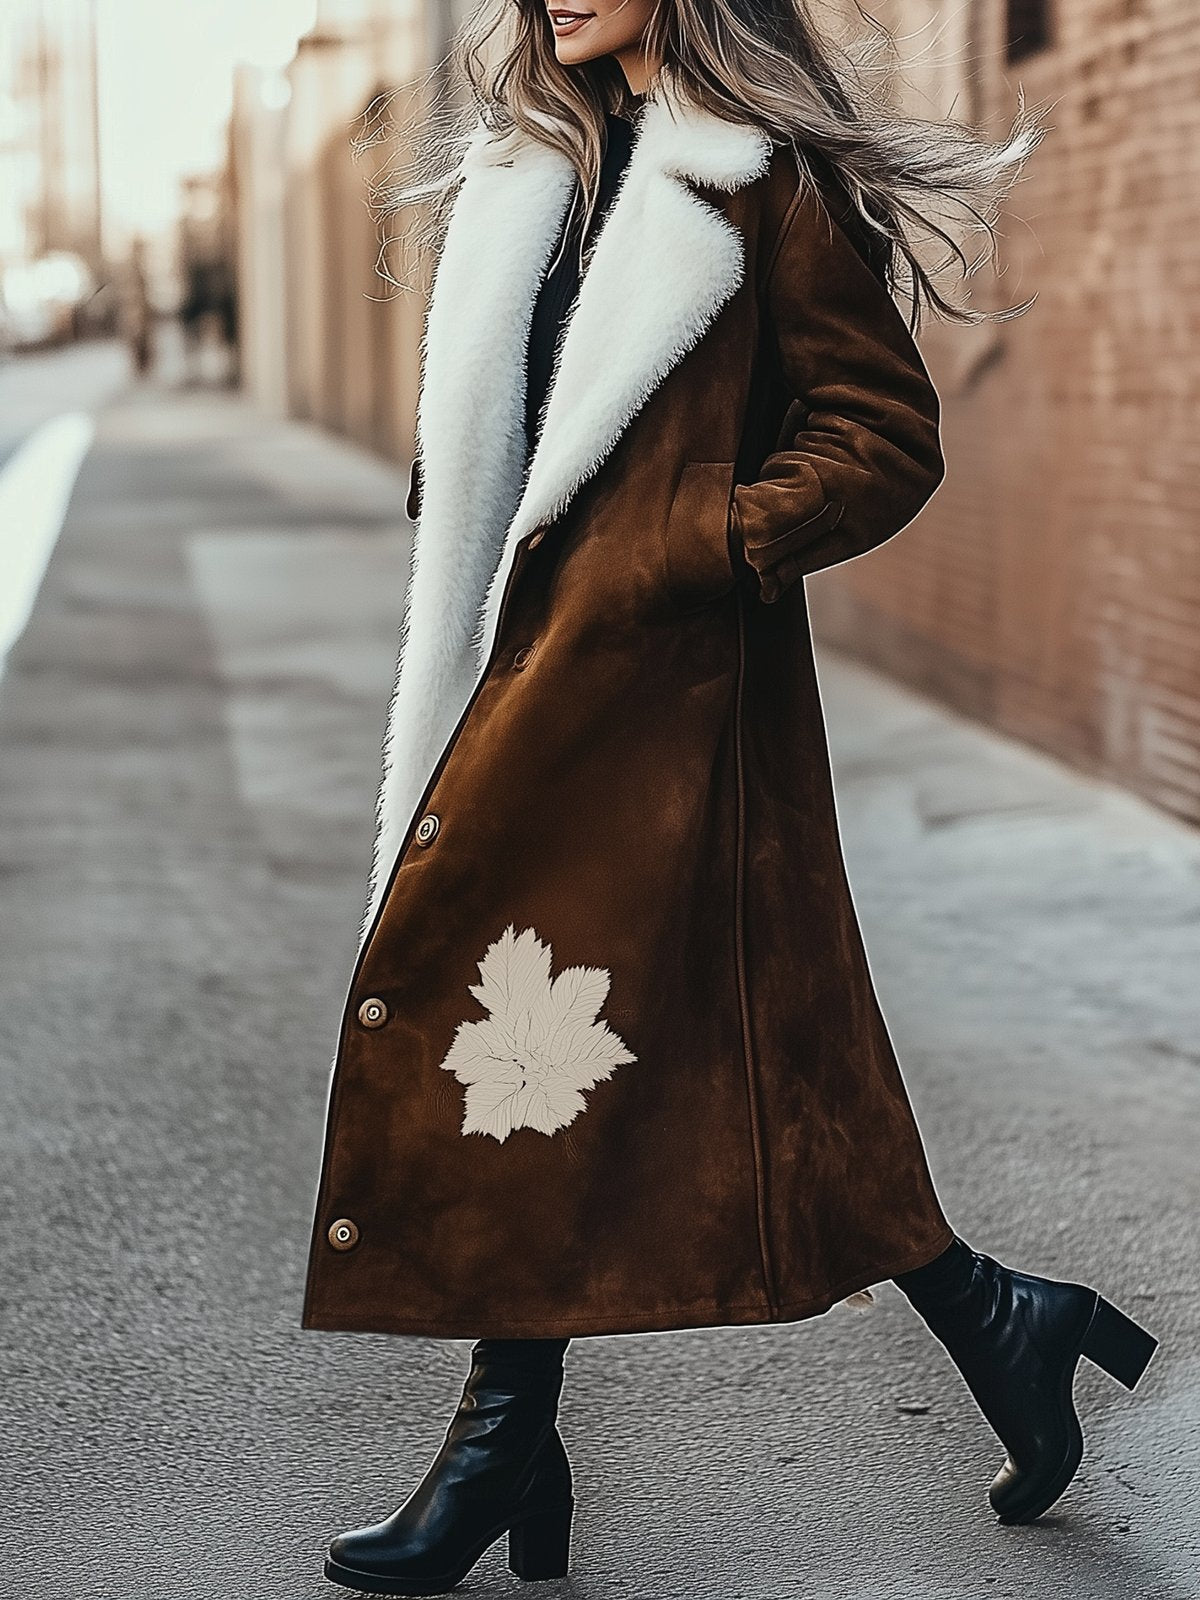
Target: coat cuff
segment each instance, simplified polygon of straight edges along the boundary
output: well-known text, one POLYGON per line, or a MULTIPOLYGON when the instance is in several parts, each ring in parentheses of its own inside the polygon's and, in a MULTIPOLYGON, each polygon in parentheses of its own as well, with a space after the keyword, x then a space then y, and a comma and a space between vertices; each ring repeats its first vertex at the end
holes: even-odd
POLYGON ((824 563, 810 560, 814 541, 837 526, 845 511, 844 501, 827 498, 817 472, 807 463, 802 463, 808 504, 797 509, 795 482, 786 486, 762 481, 737 486, 731 504, 733 538, 757 576, 761 600, 772 604, 795 582, 824 563), (785 494, 787 523, 779 532, 780 517, 785 494))

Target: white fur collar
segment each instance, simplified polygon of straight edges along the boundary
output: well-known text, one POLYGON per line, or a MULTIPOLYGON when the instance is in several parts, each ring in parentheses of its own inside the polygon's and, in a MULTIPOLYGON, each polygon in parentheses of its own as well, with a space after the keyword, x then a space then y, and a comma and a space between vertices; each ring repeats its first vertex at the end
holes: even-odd
POLYGON ((524 417, 527 340, 536 294, 560 231, 577 177, 568 159, 524 134, 496 140, 478 123, 459 166, 462 176, 437 267, 423 341, 417 443, 422 469, 422 498, 396 688, 390 705, 370 898, 362 932, 368 932, 413 810, 486 665, 516 547, 536 526, 557 517, 609 454, 630 421, 683 355, 695 345, 745 276, 742 235, 717 208, 688 188, 689 181, 731 192, 765 173, 772 148, 767 134, 750 124, 730 124, 661 90, 638 113, 632 154, 595 246, 557 362, 539 442, 526 477, 524 417))

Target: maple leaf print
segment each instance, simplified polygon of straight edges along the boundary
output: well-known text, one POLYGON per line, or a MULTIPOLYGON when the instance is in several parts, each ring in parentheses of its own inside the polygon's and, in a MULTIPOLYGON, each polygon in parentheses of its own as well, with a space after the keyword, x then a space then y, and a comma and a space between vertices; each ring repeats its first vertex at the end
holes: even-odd
POLYGON ((597 1015, 608 993, 611 975, 604 969, 582 966, 568 967, 551 979, 551 949, 528 927, 517 936, 511 923, 479 961, 479 983, 468 988, 490 1014, 482 1020, 460 1023, 441 1066, 466 1086, 462 1133, 490 1134, 502 1143, 516 1128, 528 1127, 548 1135, 569 1124, 587 1107, 583 1092, 610 1077, 615 1067, 638 1059, 597 1015))

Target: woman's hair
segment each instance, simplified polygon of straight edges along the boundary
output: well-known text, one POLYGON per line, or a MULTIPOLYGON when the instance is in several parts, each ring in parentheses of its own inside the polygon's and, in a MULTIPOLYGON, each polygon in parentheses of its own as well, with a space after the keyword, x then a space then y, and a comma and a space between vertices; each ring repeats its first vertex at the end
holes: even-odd
MULTIPOLYGON (((1017 306, 988 311, 948 299, 935 282, 956 261, 964 280, 996 256, 995 218, 1046 128, 1018 93, 1016 119, 1003 141, 960 121, 923 119, 897 110, 891 98, 898 55, 893 36, 853 0, 862 27, 853 41, 840 45, 813 20, 814 0, 658 0, 645 33, 646 57, 664 64, 648 85, 651 95, 662 80, 693 103, 723 119, 758 125, 777 142, 792 143, 801 172, 815 183, 833 181, 850 204, 871 262, 891 292, 903 292, 911 304, 910 326, 917 331, 924 301, 939 316, 961 322, 1007 320, 1027 310, 1034 297, 1017 306), (924 264, 931 245, 945 247, 940 261, 924 264), (964 248, 973 238, 981 243, 973 260, 964 248)), ((558 63, 545 0, 483 0, 415 98, 425 106, 416 128, 404 130, 410 159, 376 177, 370 189, 377 219, 386 221, 412 206, 414 222, 400 240, 420 252, 432 251, 448 217, 461 141, 480 117, 498 139, 517 130, 563 152, 579 172, 587 215, 595 205, 606 112, 628 113, 632 103, 623 70, 611 55, 567 67, 558 63), (447 69, 465 83, 466 95, 449 93, 447 69)), ((354 141, 360 153, 379 141, 384 98, 367 112, 369 135, 354 141)))

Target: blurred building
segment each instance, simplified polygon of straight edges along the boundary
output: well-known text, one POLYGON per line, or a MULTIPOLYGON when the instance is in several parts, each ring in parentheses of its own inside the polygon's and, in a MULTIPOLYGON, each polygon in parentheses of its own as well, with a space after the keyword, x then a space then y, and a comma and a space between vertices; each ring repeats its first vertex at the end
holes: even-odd
POLYGON ((931 322, 920 340, 943 396, 948 479, 916 522, 895 543, 811 582, 814 612, 821 635, 978 718, 1129 787, 1191 820, 1200 821, 1200 450, 1195 427, 1200 375, 1200 9, 1190 0, 981 0, 948 8, 927 0, 896 0, 879 14, 918 47, 928 43, 943 65, 909 71, 913 98, 928 114, 980 116, 999 134, 1010 122, 1020 84, 1031 102, 1051 102, 1050 133, 1015 191, 1002 227, 1005 275, 995 283, 976 280, 975 299, 1010 305, 1037 291, 1035 308, 1010 324, 962 331, 931 322), (950 32, 933 40, 929 24, 951 22, 950 32))
POLYGON ((315 27, 300 42, 295 58, 281 75, 244 68, 236 85, 233 140, 243 372, 246 384, 262 404, 292 416, 315 420, 400 460, 409 458, 413 446, 420 340, 428 275, 417 278, 413 292, 403 292, 387 281, 385 267, 400 276, 383 243, 387 232, 367 207, 370 178, 404 157, 403 130, 420 111, 418 81, 442 58, 458 13, 454 4, 432 5, 423 0, 323 0, 315 27), (356 155, 354 144, 373 133, 384 135, 375 149, 356 155))
POLYGON ((95 0, 6 0, 0 8, 0 265, 25 263, 58 250, 76 253, 96 272, 101 268, 101 214, 97 121, 95 0))
POLYGON ((104 324, 105 308, 95 289, 103 273, 97 95, 95 0, 7 0, 0 8, 0 355, 75 338, 104 324))

